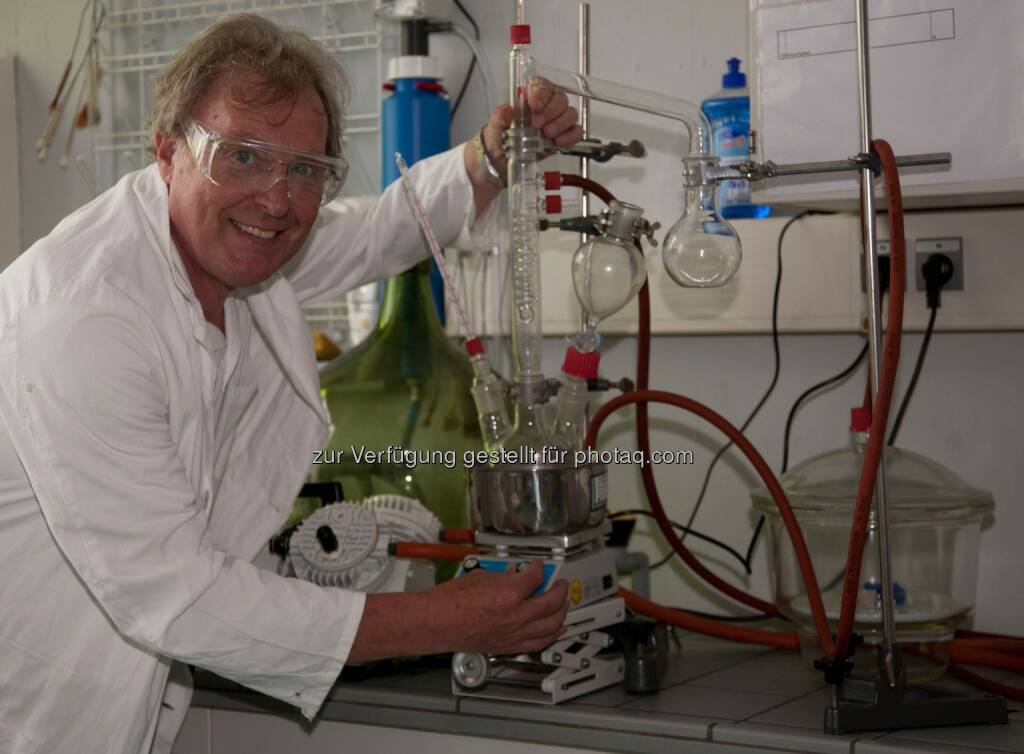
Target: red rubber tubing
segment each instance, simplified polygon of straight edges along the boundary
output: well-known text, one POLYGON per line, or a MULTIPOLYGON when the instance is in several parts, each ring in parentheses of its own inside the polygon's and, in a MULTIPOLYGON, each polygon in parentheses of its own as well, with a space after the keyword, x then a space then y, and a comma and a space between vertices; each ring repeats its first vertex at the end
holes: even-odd
POLYGON ((561 174, 561 181, 563 186, 569 186, 578 187, 596 196, 607 205, 616 199, 608 190, 598 183, 594 181, 578 175, 568 174, 561 174))
MULTIPOLYGON (((641 477, 652 512, 663 535, 687 565, 704 581, 727 596, 768 616, 778 616, 779 612, 774 604, 760 599, 734 586, 712 572, 688 549, 677 534, 665 511, 658 492, 653 467, 644 463, 641 467, 641 477)), ((637 365, 637 393, 646 390, 649 384, 650 338, 650 309, 649 288, 646 281, 639 294, 639 329, 637 365)), ((649 419, 647 402, 639 402, 636 407, 636 430, 638 446, 644 457, 650 457, 649 419)))
MULTIPOLYGON (((768 616, 778 616, 779 612, 774 604, 760 599, 734 586, 718 576, 700 562, 678 537, 665 511, 658 492, 653 470, 645 463, 641 468, 642 481, 652 512, 659 527, 669 544, 692 571, 712 587, 731 598, 768 616)), ((649 288, 646 281, 639 294, 639 328, 637 374, 637 388, 641 390, 649 386, 650 324, 650 311, 649 288)), ((607 204, 616 199, 612 193, 596 182, 577 175, 562 174, 562 185, 578 187, 595 195, 607 204)), ((648 412, 646 403, 638 403, 636 411, 636 431, 639 450, 649 457, 650 450, 648 412)))
POLYGON ((620 586, 618 593, 630 608, 635 612, 681 628, 724 639, 785 649, 795 650, 799 647, 798 638, 795 633, 786 633, 741 627, 696 615, 680 610, 664 607, 642 597, 620 586))
MULTIPOLYGON (((639 390, 616 397, 604 404, 595 414, 588 429, 585 446, 592 447, 601 425, 612 412, 627 405, 644 402, 662 403, 672 405, 700 416, 724 433, 744 453, 767 487, 775 502, 795 550, 800 570, 808 596, 818 638, 827 654, 832 648, 832 639, 809 553, 801 531, 783 490, 770 468, 746 437, 724 418, 706 406, 686 397, 663 391, 651 390, 639 390)), ((663 533, 677 550, 682 544, 670 526, 663 533)), ((730 585, 721 583, 730 590, 743 594, 730 585)))
POLYGON ((402 558, 451 561, 460 561, 469 555, 477 554, 480 552, 479 548, 452 544, 410 542, 395 542, 389 550, 395 557, 402 558))
POLYGON ((1012 700, 1024 702, 1024 689, 1007 685, 993 681, 983 676, 970 671, 958 664, 951 664, 948 669, 952 675, 976 687, 1005 697, 1012 700))
POLYGON ((959 648, 984 649, 999 652, 1006 654, 1024 656, 1024 639, 1008 637, 997 638, 993 637, 990 638, 958 638, 953 641, 952 646, 959 648))
POLYGON ((446 528, 441 530, 440 535, 441 542, 449 544, 475 544, 475 540, 476 530, 469 528, 446 528))
POLYGON ((882 164, 887 194, 887 210, 891 243, 889 300, 887 325, 879 368, 879 381, 872 410, 869 440, 865 452, 853 518, 843 588, 840 616, 835 644, 829 654, 834 658, 845 656, 852 636, 857 600, 860 590, 860 575, 864 549, 867 539, 870 514, 880 460, 885 446, 885 434, 899 359, 902 330, 905 276, 905 247, 901 190, 895 158, 889 143, 877 138, 871 143, 882 164))
POLYGON ((1001 669, 1012 670, 1018 673, 1024 673, 1024 657, 988 649, 959 645, 955 640, 950 647, 949 654, 951 662, 958 664, 966 664, 1001 669))

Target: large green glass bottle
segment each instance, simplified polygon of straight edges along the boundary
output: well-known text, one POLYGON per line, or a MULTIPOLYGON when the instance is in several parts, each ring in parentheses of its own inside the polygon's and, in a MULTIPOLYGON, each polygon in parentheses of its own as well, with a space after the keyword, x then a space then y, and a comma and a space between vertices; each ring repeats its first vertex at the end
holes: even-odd
POLYGON ((471 390, 473 373, 467 357, 442 331, 429 287, 430 263, 425 261, 413 269, 387 281, 379 322, 365 341, 333 362, 321 375, 322 393, 332 425, 325 457, 339 462, 314 466, 314 478, 318 481, 340 479, 347 499, 354 500, 371 494, 396 493, 419 499, 449 528, 468 525, 463 453, 481 449, 482 441, 471 390), (357 460, 352 449, 386 453, 391 446, 422 454, 431 451, 448 452, 446 458, 427 463, 405 463, 400 459, 357 460))

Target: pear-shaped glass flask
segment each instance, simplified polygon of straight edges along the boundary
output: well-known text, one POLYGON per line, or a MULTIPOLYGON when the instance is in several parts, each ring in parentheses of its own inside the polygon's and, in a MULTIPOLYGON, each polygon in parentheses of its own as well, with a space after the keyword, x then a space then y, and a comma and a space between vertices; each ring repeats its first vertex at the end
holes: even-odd
POLYGON ((402 494, 418 499, 448 527, 464 527, 469 520, 464 485, 463 454, 481 449, 481 436, 471 392, 473 372, 465 354, 452 344, 440 326, 430 289, 430 261, 387 281, 380 319, 375 329, 365 341, 324 368, 321 374, 322 395, 330 418, 331 432, 324 455, 333 462, 313 466, 315 481, 340 480, 347 499, 356 500, 375 494, 402 494))
POLYGON ((643 213, 642 208, 622 202, 611 201, 607 215, 607 226, 604 235, 591 238, 577 249, 572 260, 572 273, 575 292, 583 310, 595 323, 608 317, 621 309, 635 296, 646 280, 647 271, 644 256, 634 243, 634 233, 643 213))
POLYGON ((662 251, 664 265, 670 277, 682 287, 718 287, 726 284, 738 269, 742 255, 740 241, 734 229, 717 211, 717 193, 713 184, 693 186, 687 186, 684 212, 680 219, 666 234, 662 251))

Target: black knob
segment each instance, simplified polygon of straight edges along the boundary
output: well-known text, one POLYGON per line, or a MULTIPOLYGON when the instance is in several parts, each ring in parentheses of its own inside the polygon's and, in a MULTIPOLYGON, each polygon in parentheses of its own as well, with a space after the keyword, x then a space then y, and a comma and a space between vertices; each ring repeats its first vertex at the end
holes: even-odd
POLYGON ((329 525, 321 525, 316 532, 316 537, 325 553, 334 553, 338 548, 338 539, 329 525))

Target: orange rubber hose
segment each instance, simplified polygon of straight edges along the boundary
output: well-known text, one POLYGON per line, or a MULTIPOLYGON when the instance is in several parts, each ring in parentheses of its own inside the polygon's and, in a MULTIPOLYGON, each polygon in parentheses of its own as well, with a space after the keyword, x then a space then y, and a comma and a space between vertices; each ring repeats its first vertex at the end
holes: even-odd
POLYGON ((879 368, 879 381, 872 410, 869 440, 865 451, 848 548, 847 565, 844 579, 839 622, 835 644, 828 653, 832 658, 845 657, 852 636, 858 596, 860 592, 860 577, 864 548, 867 541, 870 515, 880 461, 885 445, 886 429, 899 360, 902 330, 905 276, 905 246, 901 191, 895 157, 889 144, 878 138, 871 143, 882 163, 888 199, 889 234, 891 239, 888 319, 879 368))
POLYGON ((663 391, 646 390, 632 392, 615 398, 604 404, 595 414, 588 429, 585 446, 592 447, 602 424, 612 412, 624 406, 642 402, 654 402, 672 405, 702 417, 729 437, 746 456, 763 481, 775 501, 796 553, 798 563, 808 596, 817 635, 824 650, 829 653, 833 647, 831 635, 809 553, 802 533, 786 497, 773 472, 747 438, 725 419, 711 409, 686 397, 663 391))
MULTIPOLYGON (((652 513, 659 528, 669 544, 691 570, 700 578, 715 589, 738 602, 773 618, 779 615, 777 607, 734 586, 715 574, 699 560, 677 535, 660 499, 653 470, 649 464, 641 464, 641 477, 652 513)), ((646 282, 639 292, 639 324, 637 374, 637 390, 644 390, 649 386, 650 326, 650 309, 649 288, 646 282)), ((579 187, 595 195, 608 205, 616 199, 611 192, 596 182, 576 175, 562 174, 561 185, 579 187)), ((645 458, 650 456, 649 424, 647 403, 641 402, 636 405, 636 431, 638 448, 645 458)), ((636 241, 637 248, 643 253, 642 247, 636 241)))
POLYGON ((798 649, 799 641, 796 634, 762 630, 742 627, 699 616, 680 610, 664 607, 642 597, 620 586, 618 593, 634 612, 656 619, 677 627, 720 638, 736 641, 792 650, 798 649))
POLYGON ((396 542, 389 546, 389 553, 399 558, 456 561, 460 561, 467 556, 479 553, 480 548, 452 544, 409 542, 396 542))

